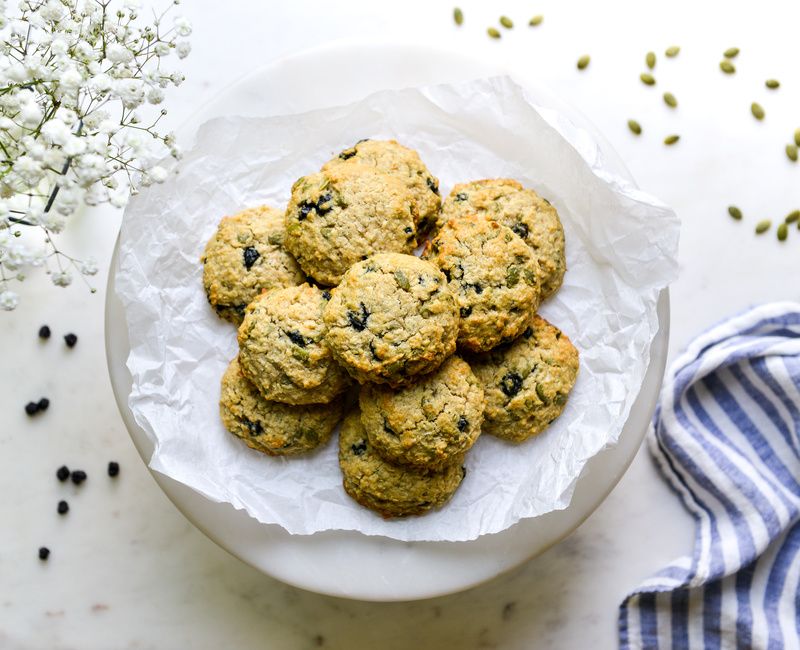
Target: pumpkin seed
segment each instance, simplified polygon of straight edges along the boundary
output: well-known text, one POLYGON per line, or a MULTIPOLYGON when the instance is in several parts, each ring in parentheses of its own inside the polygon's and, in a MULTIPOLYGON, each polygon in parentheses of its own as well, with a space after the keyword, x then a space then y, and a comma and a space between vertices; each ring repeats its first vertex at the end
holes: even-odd
POLYGON ((647 73, 643 73, 640 75, 640 79, 644 84, 652 86, 656 84, 656 80, 655 79, 651 74, 647 73))
POLYGON ((800 221, 800 210, 795 210, 787 215, 785 219, 785 223, 789 224, 791 223, 800 221))
POLYGON ((735 47, 732 47, 727 49, 723 52, 723 56, 727 59, 732 59, 736 57, 739 53, 740 52, 739 48, 735 47))
POLYGON ((668 135, 664 140, 664 144, 668 146, 670 146, 678 142, 681 136, 677 135, 668 135))
POLYGON ((672 58, 676 57, 679 53, 680 51, 680 47, 678 46, 669 46, 665 51, 665 56, 672 58))
POLYGON ((502 38, 500 33, 497 29, 493 27, 488 27, 487 32, 488 36, 494 39, 498 39, 502 38))
POLYGON ((741 211, 738 207, 734 206, 729 206, 728 211, 729 215, 734 219, 741 220, 743 216, 741 211))
POLYGON ((665 92, 663 96, 664 101, 669 107, 673 108, 677 108, 677 101, 674 95, 669 92, 665 92))
POLYGON ((757 120, 763 120, 765 116, 765 112, 762 106, 756 102, 751 103, 751 112, 757 120))
POLYGON ((800 128, 799 128, 795 130, 794 135, 794 139, 795 143, 799 148, 800 146, 800 128))
POLYGON ((771 220, 766 219, 759 222, 758 223, 755 228, 755 233, 760 235, 766 232, 771 226, 771 220))
POLYGON ((507 29, 512 29, 513 27, 513 22, 509 17, 505 16, 501 16, 499 20, 500 24, 507 29))
POLYGON ((777 231, 777 237, 779 241, 785 241, 788 236, 788 225, 785 223, 783 223, 778 226, 777 231))
POLYGON ((463 12, 460 8, 456 7, 453 11, 453 16, 455 23, 459 26, 463 24, 464 17, 463 12))
POLYGON ((590 55, 583 55, 578 59, 577 63, 577 67, 579 70, 583 70, 589 66, 590 60, 590 55))
POLYGON ((652 70, 656 64, 656 56, 654 52, 650 51, 646 55, 645 61, 648 68, 652 70))
POLYGON ((530 19, 529 24, 531 26, 536 27, 534 26, 539 26, 543 21, 543 15, 535 15, 530 19))
POLYGON ((724 60, 720 62, 719 66, 722 71, 727 74, 734 74, 736 70, 734 65, 728 60, 724 60))
POLYGON ((798 147, 793 144, 787 144, 785 148, 786 154, 789 159, 793 162, 798 162, 798 147))
POLYGON ((640 124, 635 120, 632 119, 627 122, 630 131, 636 135, 640 135, 642 132, 642 128, 640 124))
POLYGON ((545 405, 549 404, 549 400, 546 395, 546 394, 542 385, 537 383, 535 387, 535 391, 537 396, 545 405))
POLYGON ((774 79, 768 79, 765 83, 766 87, 770 89, 776 89, 780 87, 780 83, 778 80, 774 79))

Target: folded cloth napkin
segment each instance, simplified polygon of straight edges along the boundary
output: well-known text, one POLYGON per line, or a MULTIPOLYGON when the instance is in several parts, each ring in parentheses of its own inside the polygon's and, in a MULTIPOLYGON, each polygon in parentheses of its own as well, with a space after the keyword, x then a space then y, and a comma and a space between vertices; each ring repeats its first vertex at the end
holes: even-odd
POLYGON ((754 308, 720 324, 698 337, 672 366, 665 381, 648 442, 660 470, 697 522, 693 556, 679 559, 639 586, 621 605, 619 619, 620 648, 800 648, 800 410, 800 303, 774 303, 754 308))

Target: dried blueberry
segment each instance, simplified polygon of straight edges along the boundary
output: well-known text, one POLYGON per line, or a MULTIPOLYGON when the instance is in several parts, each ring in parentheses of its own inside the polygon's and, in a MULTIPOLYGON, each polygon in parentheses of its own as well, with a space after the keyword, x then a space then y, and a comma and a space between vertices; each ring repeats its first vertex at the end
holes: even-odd
POLYGON ((326 193, 320 197, 317 201, 316 206, 316 210, 319 215, 322 216, 331 211, 334 206, 324 207, 323 208, 323 204, 330 202, 332 198, 332 193, 326 193))
POLYGON ((460 310, 460 317, 462 318, 466 318, 471 315, 472 311, 472 307, 470 306, 468 307, 461 307, 460 310))
POLYGON ((46 325, 44 325, 39 328, 38 334, 39 338, 44 339, 49 339, 51 335, 51 331, 49 327, 46 325))
POLYGON ((356 146, 364 142, 370 141, 370 138, 361 138, 363 139, 359 139, 354 146, 356 146))
POLYGON ((249 246, 243 249, 243 261, 246 268, 248 271, 253 266, 260 256, 260 253, 253 247, 249 246))
POLYGON ((61 482, 65 482, 70 476, 70 471, 67 466, 63 465, 58 469, 56 473, 57 479, 61 482))
POLYGON ((347 315, 350 326, 357 331, 363 331, 367 326, 367 319, 370 315, 363 302, 360 303, 361 313, 359 314, 350 310, 347 311, 347 315))
POLYGON ((500 385, 501 389, 506 396, 512 397, 518 393, 522 386, 523 380, 521 376, 514 372, 506 374, 502 379, 500 385))
POLYGON ((69 510, 69 506, 67 502, 64 500, 62 500, 58 502, 57 509, 58 514, 62 515, 66 514, 69 510))
POLYGON ((457 193, 454 200, 458 202, 466 201, 468 198, 467 194, 462 192, 458 192, 460 193, 457 193))
POLYGON ((110 477, 114 477, 118 476, 120 471, 120 465, 116 462, 112 461, 108 463, 107 472, 110 477))
POLYGON ((355 455, 359 456, 363 454, 367 449, 367 444, 365 440, 361 440, 357 443, 351 445, 351 450, 355 455))
POLYGON ((41 411, 46 411, 49 406, 49 399, 45 397, 42 397, 37 404, 38 410, 41 411))
POLYGON ((469 422, 468 421, 464 416, 460 416, 458 421, 457 424, 457 428, 461 431, 463 432, 469 426, 469 422))
POLYGON ((39 408, 38 403, 34 402, 30 402, 25 405, 25 411, 28 416, 32 416, 39 412, 39 408))
POLYGON ((303 337, 301 334, 296 331, 286 331, 285 333, 290 340, 296 345, 302 348, 306 347, 306 346, 310 341, 303 337))
POLYGON ((351 147, 351 148, 344 150, 340 153, 338 157, 342 160, 347 160, 353 157, 358 153, 355 147, 351 147))
POLYGON ((38 551, 38 556, 40 560, 45 561, 47 560, 50 554, 50 550, 46 547, 40 547, 38 551))
POLYGON ((327 301, 331 299, 331 293, 327 290, 323 290, 322 293, 322 298, 327 301))
POLYGON ((310 212, 316 208, 316 204, 312 202, 306 200, 301 202, 298 206, 298 220, 301 221, 305 220, 310 212))
POLYGON ((482 294, 483 290, 483 289, 482 285, 478 283, 474 283, 472 286, 476 294, 482 294))
POLYGON ((513 225, 511 229, 516 234, 523 239, 527 239, 529 231, 527 224, 519 222, 513 225))
POLYGON ((555 336, 556 340, 558 340, 561 338, 562 334, 562 332, 560 331, 556 331, 555 336))
POLYGON ((263 433, 263 429, 260 422, 253 422, 246 419, 242 421, 247 428, 250 436, 255 437, 263 433))
POLYGON ((77 342, 78 338, 74 333, 69 333, 64 336, 65 344, 70 348, 74 347, 77 342))
POLYGON ((87 475, 85 471, 79 470, 75 470, 71 472, 71 478, 72 482, 76 485, 80 485, 82 483, 87 479, 87 475))
POLYGON ((433 179, 429 177, 427 178, 426 179, 426 183, 428 187, 434 194, 439 195, 439 191, 438 182, 437 182, 433 179))
POLYGON ((408 234, 409 234, 413 233, 413 228, 410 226, 408 226, 404 228, 404 232, 408 234))

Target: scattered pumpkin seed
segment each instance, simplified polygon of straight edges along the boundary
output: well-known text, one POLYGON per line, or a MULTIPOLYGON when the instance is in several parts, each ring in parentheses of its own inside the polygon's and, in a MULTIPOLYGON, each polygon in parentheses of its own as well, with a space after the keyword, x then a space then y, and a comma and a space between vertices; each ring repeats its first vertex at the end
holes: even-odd
POLYGON ((512 29, 513 27, 513 22, 509 17, 505 16, 501 16, 499 20, 500 24, 507 29, 512 29))
POLYGON ((795 143, 799 148, 800 146, 800 128, 799 128, 795 130, 794 135, 794 139, 795 143))
POLYGON ((732 59, 736 57, 739 53, 740 52, 739 48, 735 47, 732 47, 727 49, 723 52, 723 56, 728 59, 732 59))
POLYGON ((589 66, 590 60, 590 55, 583 55, 578 59, 577 63, 577 67, 579 70, 583 70, 589 66))
POLYGON ((798 162, 798 147, 793 144, 787 144, 785 149, 787 157, 793 162, 798 162))
POLYGON ((664 144, 668 146, 669 146, 673 145, 679 141, 680 137, 679 135, 668 135, 664 140, 664 144))
POLYGON ((672 58, 676 57, 679 53, 680 51, 680 47, 678 46, 669 46, 665 51, 665 56, 672 58))
POLYGON ((800 221, 800 210, 795 210, 788 214, 785 219, 785 223, 789 224, 800 221))
POLYGON ((654 52, 650 51, 646 55, 645 59, 647 67, 652 70, 656 64, 656 56, 654 52))
POLYGON ((757 222, 755 229, 755 233, 759 235, 764 233, 770 229, 771 225, 771 220, 767 219, 757 222))
POLYGON ((632 119, 627 122, 630 131, 636 135, 640 135, 642 132, 642 128, 640 124, 635 120, 632 119))
POLYGON ((736 70, 734 65, 728 60, 724 60, 720 62, 719 66, 722 71, 727 74, 734 74, 736 70))
POLYGON ((536 27, 534 26, 539 26, 543 21, 543 15, 535 15, 530 19, 529 24, 531 26, 536 27))
POLYGON ((645 84, 651 86, 656 84, 656 79, 649 73, 642 73, 640 76, 640 80, 645 84))
POLYGON ((460 8, 456 7, 453 11, 453 16, 455 23, 459 26, 463 24, 464 17, 463 12, 460 8))
POLYGON ((751 103, 751 112, 757 120, 763 120, 765 116, 765 112, 762 106, 756 102, 751 103))
POLYGON ((776 89, 780 87, 780 83, 778 80, 774 79, 768 79, 765 83, 766 87, 769 89, 776 89))
POLYGON ((788 236, 788 225, 785 223, 783 223, 778 226, 777 231, 777 237, 779 241, 785 241, 788 236))
POLYGON ((500 33, 497 29, 493 27, 488 27, 487 32, 488 36, 494 39, 498 39, 502 38, 500 33))
POLYGON ((734 206, 728 206, 728 212, 731 217, 736 220, 741 220, 743 216, 741 211, 738 207, 734 206))
POLYGON ((669 92, 665 92, 663 96, 664 101, 668 106, 672 108, 676 108, 678 104, 676 99, 674 95, 669 92))

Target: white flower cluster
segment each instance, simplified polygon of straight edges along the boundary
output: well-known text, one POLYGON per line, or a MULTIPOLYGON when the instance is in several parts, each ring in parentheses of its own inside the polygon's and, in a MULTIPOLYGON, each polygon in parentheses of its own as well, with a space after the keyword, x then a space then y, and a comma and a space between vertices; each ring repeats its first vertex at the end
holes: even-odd
POLYGON ((186 58, 191 48, 186 38, 192 33, 188 21, 177 16, 165 27, 166 10, 147 25, 139 24, 136 2, 111 0, 21 0, 13 12, 0 0, 0 309, 14 310, 19 298, 9 285, 24 278, 27 267, 44 266, 57 286, 68 286, 72 280, 71 269, 88 276, 98 272, 95 262, 76 260, 56 248, 53 236, 63 230, 69 217, 79 205, 106 202, 121 208, 136 188, 167 179, 168 169, 157 161, 181 156, 173 135, 157 133, 155 126, 167 111, 151 107, 162 103, 167 87, 180 85, 184 78, 178 71, 168 71, 164 58, 186 58), (30 234, 37 233, 44 243, 32 246, 30 234))

